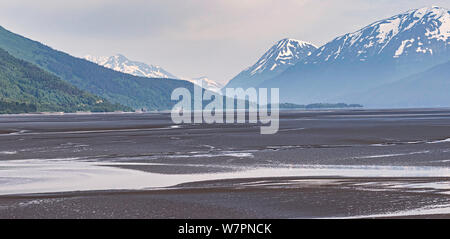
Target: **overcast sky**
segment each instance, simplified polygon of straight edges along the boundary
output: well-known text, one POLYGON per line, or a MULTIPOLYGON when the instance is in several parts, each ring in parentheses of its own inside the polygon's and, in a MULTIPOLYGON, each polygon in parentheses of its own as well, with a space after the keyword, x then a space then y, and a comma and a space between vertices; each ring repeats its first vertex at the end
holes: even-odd
POLYGON ((181 77, 195 77, 206 76, 221 83, 225 83, 245 68, 251 65, 275 42, 286 37, 307 41, 319 46, 339 35, 354 31, 377 20, 391 16, 412 9, 432 5, 450 8, 450 0, 395 0, 256 0, 143 0, 82 0, 72 1, 50 0, 0 0, 0 25, 7 29, 78 57, 88 54, 99 56, 109 56, 120 52, 131 59, 161 66, 171 73, 181 77))

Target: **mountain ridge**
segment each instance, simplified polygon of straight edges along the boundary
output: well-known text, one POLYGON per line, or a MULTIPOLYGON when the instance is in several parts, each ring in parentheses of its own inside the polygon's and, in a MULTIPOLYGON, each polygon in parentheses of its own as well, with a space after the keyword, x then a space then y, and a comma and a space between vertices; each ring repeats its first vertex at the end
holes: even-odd
POLYGON ((200 81, 202 81, 202 86, 203 88, 213 92, 222 94, 223 93, 221 90, 224 86, 221 84, 215 81, 211 80, 206 76, 200 76, 202 77, 192 78, 183 78, 181 79, 189 81, 197 85, 200 85, 200 81))
POLYGON ((91 55, 87 55, 82 58, 107 68, 120 72, 136 76, 152 78, 176 79, 181 80, 188 81, 194 84, 199 85, 199 80, 202 78, 203 82, 202 86, 206 89, 215 92, 220 92, 220 89, 224 86, 219 83, 209 79, 208 77, 204 76, 196 78, 192 78, 178 77, 169 72, 165 70, 161 67, 156 65, 149 65, 145 63, 131 60, 121 54, 117 54, 109 57, 96 57, 91 55))
POLYGON ((279 75, 256 86, 269 88, 273 87, 280 88, 281 101, 305 104, 317 102, 335 102, 345 96, 350 102, 358 102, 348 96, 399 80, 412 74, 422 72, 436 65, 444 63, 450 59, 450 17, 448 9, 437 7, 428 7, 408 11, 385 19, 377 21, 358 30, 335 38, 318 49, 312 54, 288 69, 279 75))
POLYGON ((242 71, 227 83, 226 87, 233 88, 241 87, 245 88, 260 84, 266 80, 271 78, 281 73, 290 66, 295 64, 305 57, 311 54, 318 48, 311 43, 289 38, 285 38, 276 42, 276 43, 260 57, 256 63, 242 71))
POLYGON ((87 55, 82 58, 108 68, 117 71, 137 76, 145 77, 150 78, 164 78, 177 79, 179 78, 167 71, 161 67, 156 65, 149 65, 145 63, 131 60, 119 53, 109 57, 96 57, 91 55, 87 55))

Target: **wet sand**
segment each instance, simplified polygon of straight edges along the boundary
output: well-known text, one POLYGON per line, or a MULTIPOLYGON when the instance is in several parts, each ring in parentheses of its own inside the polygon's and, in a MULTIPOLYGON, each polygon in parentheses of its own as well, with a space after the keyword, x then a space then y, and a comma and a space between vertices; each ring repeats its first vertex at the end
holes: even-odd
POLYGON ((449 184, 448 179, 389 178, 387 179, 371 178, 263 178, 256 181, 247 179, 203 182, 192 183, 162 190, 94 191, 58 193, 54 194, 1 196, 0 201, 0 218, 367 218, 387 218, 391 217, 408 218, 447 218, 450 214, 450 197, 435 190, 408 189, 402 188, 389 189, 386 184, 398 185, 403 183, 444 181, 449 184), (441 210, 438 214, 434 211, 428 212, 429 208, 441 210))
MULTIPOLYGON (((143 114, 0 116, 0 189, 11 188, 18 192, 0 194, 0 218, 324 218, 393 217, 450 218, 450 139, 450 110, 427 109, 423 110, 381 110, 289 111, 281 113, 279 134, 273 135, 259 135, 259 125, 182 125, 174 127, 168 114, 143 114), (155 182, 114 182, 114 189, 107 184, 89 190, 89 183, 78 189, 76 184, 65 192, 65 185, 51 186, 39 193, 29 193, 24 189, 46 185, 47 176, 58 170, 64 175, 75 170, 89 169, 103 169, 102 174, 125 173, 123 179, 129 178, 127 173, 145 176, 149 174, 177 176, 204 175, 227 175, 238 172, 243 178, 217 178, 213 180, 152 187, 155 182), (297 175, 271 175, 281 168, 308 168, 297 175), (256 168, 270 169, 266 175, 246 178, 246 172, 256 168), (76 167, 59 168, 74 163, 76 167), (26 171, 28 176, 19 174, 26 171)), ((75 175, 83 175, 87 181, 96 173, 89 174, 76 170, 75 175)))

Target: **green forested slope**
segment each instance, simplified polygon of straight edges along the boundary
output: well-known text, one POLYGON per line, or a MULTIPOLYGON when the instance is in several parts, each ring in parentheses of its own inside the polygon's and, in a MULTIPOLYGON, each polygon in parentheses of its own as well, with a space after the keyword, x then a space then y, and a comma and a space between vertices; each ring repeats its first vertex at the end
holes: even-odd
POLYGON ((15 58, 2 49, 0 49, 0 113, 23 113, 32 112, 55 111, 71 112, 80 111, 88 111, 99 112, 121 110, 131 110, 130 108, 110 103, 103 99, 81 90, 61 80, 57 77, 28 62, 15 58))
POLYGON ((72 84, 81 89, 102 97, 112 102, 119 103, 136 109, 145 108, 152 110, 157 109, 170 109, 175 102, 171 102, 170 97, 172 90, 179 87, 184 87, 192 90, 192 84, 186 81, 167 79, 146 78, 134 76, 114 71, 85 60, 71 56, 65 53, 53 49, 38 42, 34 41, 13 33, 1 27, 0 28, 0 48, 3 48, 15 57, 33 63, 42 68, 57 75, 63 80, 72 84))

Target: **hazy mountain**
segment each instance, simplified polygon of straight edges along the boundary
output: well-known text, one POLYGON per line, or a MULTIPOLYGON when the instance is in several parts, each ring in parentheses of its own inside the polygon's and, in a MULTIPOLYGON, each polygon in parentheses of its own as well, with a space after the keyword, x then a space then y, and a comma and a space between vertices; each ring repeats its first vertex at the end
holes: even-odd
POLYGON ((411 75, 400 80, 368 91, 356 96, 350 97, 366 106, 373 107, 446 107, 450 106, 450 61, 436 66, 423 72, 411 75))
POLYGON ((103 111, 130 110, 132 109, 118 105, 114 105, 101 98, 76 88, 68 83, 30 63, 15 58, 2 49, 0 49, 0 113, 20 113, 50 111, 61 111, 65 112, 86 111, 103 111))
POLYGON ((161 66, 150 65, 140 62, 130 60, 124 56, 120 54, 116 54, 116 55, 108 57, 98 57, 87 55, 83 58, 85 59, 105 67, 121 72, 137 76, 152 78, 166 78, 177 79, 177 77, 160 67, 161 66))
POLYGON ((112 102, 119 103, 137 109, 145 108, 150 109, 170 109, 176 102, 170 100, 172 90, 179 87, 183 87, 192 90, 193 84, 187 81, 167 79, 136 77, 132 75, 119 72, 103 67, 89 61, 83 59, 77 58, 63 52, 55 50, 38 42, 23 37, 8 31, 0 26, 0 47, 6 50, 12 55, 20 59, 33 63, 42 68, 59 76, 61 79, 70 83, 81 89, 102 97, 112 102))
POLYGON ((183 80, 186 80, 191 82, 197 85, 200 85, 200 81, 202 81, 202 86, 203 88, 213 92, 220 93, 221 93, 221 89, 223 88, 223 85, 219 83, 209 79, 208 77, 204 76, 196 78, 183 78, 183 80))
POLYGON ((395 81, 412 74, 418 73, 438 64, 444 63, 450 59, 449 47, 450 43, 450 16, 448 10, 440 7, 429 7, 409 11, 392 17, 375 22, 355 32, 346 34, 335 39, 321 47, 303 60, 276 77, 258 86, 263 87, 280 87, 281 102, 307 103, 320 102, 338 102, 344 96, 352 102, 360 103, 353 100, 348 96, 395 81))
POLYGON ((223 85, 207 78, 205 76, 197 78, 188 78, 178 77, 170 73, 159 66, 151 65, 144 63, 130 60, 124 56, 120 54, 115 55, 110 57, 97 57, 89 55, 85 55, 84 59, 113 70, 137 76, 153 78, 159 78, 178 79, 188 81, 198 85, 199 79, 203 80, 203 88, 216 92, 219 92, 223 85))
POLYGON ((244 70, 231 80, 229 82, 225 87, 234 88, 240 87, 244 88, 253 87, 258 85, 267 80, 276 76, 284 71, 289 67, 295 64, 307 56, 312 54, 317 48, 317 47, 310 43, 293 39, 286 38, 279 41, 274 45, 252 66, 244 70))

